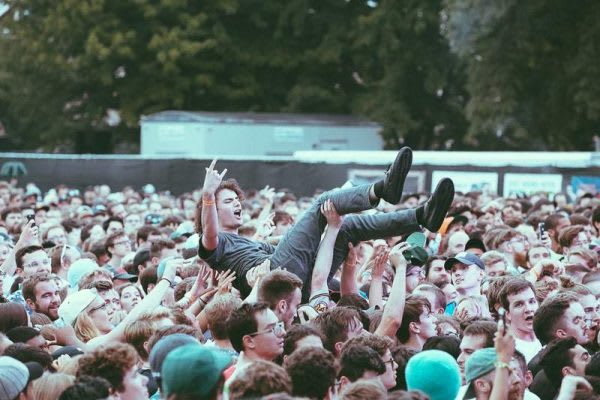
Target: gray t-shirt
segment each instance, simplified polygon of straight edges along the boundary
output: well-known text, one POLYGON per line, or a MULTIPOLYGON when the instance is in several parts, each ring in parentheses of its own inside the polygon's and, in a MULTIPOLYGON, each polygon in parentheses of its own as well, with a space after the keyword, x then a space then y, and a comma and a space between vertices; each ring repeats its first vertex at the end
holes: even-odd
POLYGON ((241 293, 244 298, 250 293, 251 289, 245 278, 246 272, 250 269, 260 264, 271 256, 275 250, 274 246, 267 243, 252 240, 236 234, 226 233, 218 233, 218 245, 213 251, 209 251, 204 248, 202 242, 202 236, 200 237, 198 255, 214 269, 219 271, 232 270, 236 272, 236 278, 234 285, 241 293))

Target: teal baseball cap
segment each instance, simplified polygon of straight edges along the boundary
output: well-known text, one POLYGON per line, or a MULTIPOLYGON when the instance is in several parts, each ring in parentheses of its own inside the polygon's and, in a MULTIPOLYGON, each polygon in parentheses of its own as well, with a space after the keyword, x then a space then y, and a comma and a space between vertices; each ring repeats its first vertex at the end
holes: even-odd
POLYGON ((492 348, 485 348, 474 351, 465 364, 465 379, 467 383, 467 390, 463 399, 468 399, 476 397, 472 383, 475 379, 479 378, 495 369, 495 363, 497 359, 496 349, 492 348))
POLYGON ((197 344, 189 344, 177 348, 171 351, 165 359, 161 369, 162 385, 162 391, 166 399, 173 394, 183 395, 200 396, 205 396, 217 385, 225 369, 230 366, 233 360, 231 356, 221 350, 197 344))

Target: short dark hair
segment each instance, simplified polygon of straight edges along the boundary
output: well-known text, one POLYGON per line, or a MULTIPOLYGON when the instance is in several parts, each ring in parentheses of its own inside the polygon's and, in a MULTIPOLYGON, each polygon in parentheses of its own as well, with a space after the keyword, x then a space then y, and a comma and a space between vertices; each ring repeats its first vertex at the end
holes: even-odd
POLYGON ((586 375, 590 375, 598 377, 600 377, 600 353, 598 352, 593 355, 592 356, 589 363, 588 364, 585 369, 585 373, 586 375))
POLYGON ((35 245, 31 245, 29 246, 23 247, 16 251, 15 255, 15 259, 16 267, 22 270, 24 269, 24 263, 23 259, 25 255, 33 253, 39 251, 44 251, 44 248, 40 246, 35 245))
POLYGON ((239 352, 243 351, 243 337, 257 331, 257 327, 256 314, 263 312, 269 308, 268 304, 260 302, 251 304, 245 303, 240 307, 232 312, 227 321, 227 333, 231 343, 235 350, 239 352))
POLYGON ((45 350, 22 343, 15 343, 8 346, 5 350, 3 355, 11 357, 23 363, 32 362, 37 362, 46 370, 54 371, 52 365, 53 360, 51 355, 45 350))
POLYGON ((495 322, 487 321, 475 321, 467 326, 463 333, 463 337, 467 335, 476 336, 485 336, 486 339, 483 347, 494 347, 494 337, 497 330, 497 325, 495 322))
POLYGON ((579 301, 576 295, 572 293, 559 293, 547 298, 541 305, 535 313, 533 320, 533 328, 536 336, 543 346, 555 338, 555 334, 556 328, 563 316, 567 308, 573 303, 579 301))
MULTIPOLYGON (((235 179, 228 179, 221 182, 221 183, 214 193, 215 199, 221 191, 226 189, 235 192, 241 202, 245 199, 243 191, 235 179)), ((196 204, 195 225, 195 229, 197 233, 202 233, 202 217, 201 219, 202 211, 202 199, 196 204)))
POLYGON ((323 337, 321 333, 316 329, 308 325, 292 325, 292 327, 286 331, 284 342, 283 355, 290 355, 296 350, 296 346, 299 341, 306 337, 310 336, 314 336, 318 337, 324 342, 323 337))
POLYGON ((290 377, 292 382, 292 395, 300 397, 306 397, 314 399, 322 399, 327 395, 329 388, 335 384, 337 373, 335 362, 335 358, 332 353, 324 349, 316 347, 306 347, 298 350, 288 357, 284 366, 290 377))
POLYGON ((541 356, 540 363, 550 382, 556 387, 558 387, 562 381, 562 369, 567 366, 573 366, 573 355, 572 350, 577 344, 576 338, 571 337, 552 340, 543 351, 541 356))
POLYGON ((106 379, 96 376, 81 375, 74 385, 69 387, 60 395, 59 400, 70 400, 93 399, 107 398, 110 394, 111 385, 106 379))
POLYGON ((520 278, 514 278, 509 280, 505 283, 500 291, 498 296, 503 308, 508 312, 510 303, 507 296, 518 294, 530 288, 535 295, 535 289, 532 283, 526 279, 520 278))
POLYGON ((335 354, 335 344, 339 342, 345 342, 348 337, 348 325, 354 320, 360 321, 360 315, 357 310, 347 307, 335 307, 328 310, 319 315, 312 321, 312 325, 316 327, 323 335, 326 338, 323 344, 325 348, 335 354))
POLYGON ((156 285, 158 280, 157 269, 156 265, 145 269, 140 273, 139 278, 140 284, 147 295, 148 292, 148 288, 150 284, 156 285))
POLYGON ((7 207, 9 208, 5 208, 0 215, 2 221, 6 221, 8 214, 17 214, 21 215, 21 208, 17 207, 7 207))
POLYGON ((22 285, 22 294, 24 299, 28 299, 34 302, 36 301, 35 292, 35 288, 39 283, 52 281, 54 279, 46 273, 37 273, 29 278, 25 279, 22 285))
POLYGON ((340 361, 340 366, 339 377, 344 376, 352 382, 354 382, 362 377, 365 372, 372 371, 380 375, 384 373, 386 369, 385 364, 379 354, 370 347, 362 345, 355 345, 344 348, 341 354, 340 361))
POLYGON ((441 336, 434 336, 427 339, 423 346, 423 351, 430 350, 439 350, 445 352, 449 354, 455 359, 457 359, 461 352, 460 347, 461 340, 455 336, 443 335, 441 336))
POLYGON ((111 222, 117 222, 121 223, 121 226, 124 226, 124 223, 121 217, 111 216, 102 223, 102 228, 106 233, 111 222))
POLYGON ((398 329, 396 335, 400 343, 406 343, 410 337, 410 328, 409 330, 410 323, 420 321, 420 316, 425 312, 431 312, 431 306, 428 300, 422 296, 414 295, 408 295, 406 298, 404 312, 400 327, 398 329))
POLYGON ((296 288, 302 289, 302 280, 296 275, 285 270, 272 270, 260 280, 258 291, 258 300, 267 303, 271 309, 275 309, 279 301, 283 299, 288 300, 294 292, 296 288))
POLYGON ((149 236, 152 235, 160 235, 161 233, 159 229, 151 225, 145 225, 141 227, 136 231, 136 245, 141 240, 145 242, 147 241, 149 236))
POLYGON ((106 237, 104 244, 104 248, 106 252, 109 256, 113 256, 112 255, 109 249, 110 247, 114 247, 114 243, 118 238, 123 237, 129 238, 126 233, 122 230, 118 230, 106 237))

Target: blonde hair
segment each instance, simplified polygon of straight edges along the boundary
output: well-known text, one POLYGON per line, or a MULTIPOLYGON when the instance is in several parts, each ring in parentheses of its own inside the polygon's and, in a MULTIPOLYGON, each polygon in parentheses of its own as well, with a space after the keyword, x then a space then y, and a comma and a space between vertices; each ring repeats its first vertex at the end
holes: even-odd
POLYGON ((97 329, 89 315, 87 313, 87 307, 86 310, 82 311, 78 316, 75 321, 74 326, 75 333, 78 339, 86 343, 90 340, 101 335, 100 331, 97 329))
POLYGON ((51 374, 46 374, 33 382, 32 389, 33 397, 37 400, 54 400, 58 399, 64 390, 75 384, 75 376, 63 373, 55 373, 51 374))
POLYGON ((501 261, 506 265, 508 265, 508 261, 505 255, 502 253, 498 251, 494 250, 491 250, 481 255, 483 256, 479 257, 486 267, 488 267, 491 265, 501 261))

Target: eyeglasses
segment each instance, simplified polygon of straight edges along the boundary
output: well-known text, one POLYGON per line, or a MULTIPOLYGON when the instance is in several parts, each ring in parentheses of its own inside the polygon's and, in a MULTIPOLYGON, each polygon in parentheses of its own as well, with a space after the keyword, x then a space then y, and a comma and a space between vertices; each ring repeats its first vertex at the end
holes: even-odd
POLYGON ((106 309, 106 303, 102 303, 102 305, 95 307, 91 309, 90 309, 89 313, 92 313, 96 311, 106 309))
POLYGON ((24 267, 29 268, 38 268, 41 266, 46 266, 50 265, 50 259, 47 258, 41 261, 34 261, 26 265, 24 265, 24 267))
POLYGON ((285 334, 285 332, 284 323, 280 321, 270 328, 265 330, 252 333, 248 334, 250 336, 255 336, 265 334, 272 333, 276 336, 281 336, 285 334))
POLYGON ((132 242, 129 240, 122 240, 124 241, 114 242, 113 244, 114 246, 121 245, 131 245, 132 242))
POLYGON ((390 368, 392 369, 394 368, 395 360, 393 358, 389 358, 391 359, 387 361, 384 361, 384 364, 389 364, 390 368))

